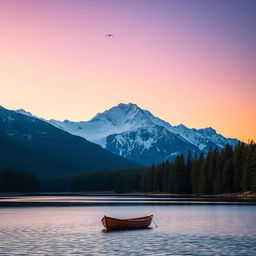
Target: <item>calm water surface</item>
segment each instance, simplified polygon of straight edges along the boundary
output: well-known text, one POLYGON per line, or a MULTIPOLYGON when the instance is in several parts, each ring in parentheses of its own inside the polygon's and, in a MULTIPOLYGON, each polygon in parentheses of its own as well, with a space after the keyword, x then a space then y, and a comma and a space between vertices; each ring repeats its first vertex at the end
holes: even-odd
MULTIPOLYGON (((256 255, 256 206, 234 205, 138 205, 132 206, 126 204, 113 206, 54 207, 0 207, 0 255, 256 255), (152 225, 152 229, 129 231, 104 232, 101 220, 103 214, 119 218, 136 217, 153 214, 158 227, 157 229, 152 225)), ((102 199, 111 201, 111 197, 102 199)))

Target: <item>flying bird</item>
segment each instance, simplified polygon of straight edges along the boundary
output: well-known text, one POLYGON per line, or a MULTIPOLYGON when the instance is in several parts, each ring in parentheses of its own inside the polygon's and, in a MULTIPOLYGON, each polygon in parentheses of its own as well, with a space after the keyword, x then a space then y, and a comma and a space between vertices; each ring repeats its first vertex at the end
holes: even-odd
POLYGON ((106 37, 113 37, 115 35, 111 34, 106 34, 106 37))

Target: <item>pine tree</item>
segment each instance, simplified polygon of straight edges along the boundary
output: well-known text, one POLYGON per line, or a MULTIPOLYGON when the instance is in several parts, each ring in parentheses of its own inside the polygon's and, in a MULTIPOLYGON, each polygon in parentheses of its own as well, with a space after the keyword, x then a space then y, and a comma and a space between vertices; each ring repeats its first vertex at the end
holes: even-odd
POLYGON ((223 191, 225 193, 229 193, 233 192, 232 189, 232 183, 233 179, 232 174, 233 167, 232 166, 232 159, 230 158, 226 160, 223 169, 222 177, 223 191))
POLYGON ((214 191, 215 179, 217 171, 217 165, 219 154, 219 152, 217 148, 216 147, 213 151, 212 148, 208 154, 209 155, 208 178, 208 192, 209 194, 213 194, 214 191))
POLYGON ((214 180, 214 183, 213 194, 218 194, 223 192, 222 189, 223 188, 222 183, 222 173, 224 161, 223 157, 221 157, 221 152, 219 152, 216 164, 216 172, 214 180))
POLYGON ((253 141, 251 141, 247 147, 245 151, 245 158, 243 166, 242 177, 242 190, 245 191, 251 191, 252 189, 252 182, 254 170, 253 163, 253 158, 254 146, 255 148, 253 141))
POLYGON ((241 142, 239 142, 236 146, 234 150, 233 157, 233 170, 234 174, 233 185, 233 191, 236 192, 240 192, 242 187, 242 176, 243 164, 245 160, 245 144, 241 142))
POLYGON ((185 191, 185 184, 184 180, 185 164, 184 157, 181 153, 181 155, 177 156, 174 162, 174 192, 178 194, 180 193, 184 193, 185 191))
POLYGON ((174 193, 174 181, 175 183, 174 179, 175 173, 174 174, 175 169, 174 168, 174 164, 172 163, 170 163, 169 168, 168 183, 168 192, 170 193, 174 193))
POLYGON ((162 180, 163 186, 163 192, 168 192, 169 190, 168 184, 169 180, 170 170, 170 164, 168 160, 167 160, 164 165, 163 178, 163 182, 162 180))
POLYGON ((253 171, 253 172, 252 179, 253 177, 252 184, 252 189, 255 193, 256 191, 256 146, 254 143, 254 151, 252 155, 253 171))
POLYGON ((201 153, 199 159, 197 159, 197 157, 196 153, 192 162, 191 171, 191 176, 192 190, 193 194, 198 195, 199 195, 199 185, 200 169, 204 161, 204 157, 203 153, 201 153))
POLYGON ((185 181, 185 193, 192 193, 191 175, 192 161, 192 154, 190 150, 188 152, 186 164, 185 169, 185 173, 184 177, 185 181))
POLYGON ((207 184, 208 186, 207 179, 207 172, 209 164, 209 162, 208 157, 207 160, 206 158, 202 164, 201 164, 200 168, 199 185, 199 194, 202 195, 206 194, 207 192, 207 184))

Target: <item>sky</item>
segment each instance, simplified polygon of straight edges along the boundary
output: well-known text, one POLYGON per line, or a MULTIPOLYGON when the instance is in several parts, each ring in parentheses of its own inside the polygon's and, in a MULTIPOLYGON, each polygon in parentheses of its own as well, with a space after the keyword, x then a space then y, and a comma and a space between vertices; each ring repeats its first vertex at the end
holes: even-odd
POLYGON ((212 127, 226 137, 234 137, 246 142, 250 139, 256 139, 256 1, 248 0, 120 0, 0 0, 0 105, 9 109, 24 109, 47 119, 82 121, 90 120, 94 115, 120 103, 133 103, 174 125, 183 124, 190 128, 212 127), (113 33, 114 37, 106 37, 106 33, 113 33))

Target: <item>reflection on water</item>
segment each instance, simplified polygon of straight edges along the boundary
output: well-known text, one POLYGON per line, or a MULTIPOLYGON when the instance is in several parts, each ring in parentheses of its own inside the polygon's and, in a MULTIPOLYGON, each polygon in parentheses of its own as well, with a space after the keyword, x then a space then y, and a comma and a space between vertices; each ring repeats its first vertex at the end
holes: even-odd
POLYGON ((256 205, 256 202, 250 201, 243 201, 239 198, 235 199, 213 198, 194 198, 190 197, 186 198, 178 197, 148 197, 126 196, 125 197, 119 196, 41 196, 26 196, 0 197, 0 206, 102 206, 107 205, 109 206, 120 205, 177 205, 191 204, 210 205, 208 204, 219 205, 223 204, 230 205, 234 204, 243 205, 247 205, 252 204, 256 205))
POLYGON ((0 255, 108 255, 255 255, 256 247, 256 206, 218 205, 176 205, 150 206, 136 205, 138 206, 92 207, 22 207, 0 208, 0 255), (137 217, 154 214, 154 218, 159 228, 140 230, 112 232, 102 232, 103 227, 100 221, 103 215, 121 218, 137 217))

